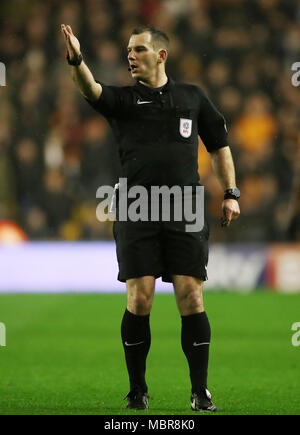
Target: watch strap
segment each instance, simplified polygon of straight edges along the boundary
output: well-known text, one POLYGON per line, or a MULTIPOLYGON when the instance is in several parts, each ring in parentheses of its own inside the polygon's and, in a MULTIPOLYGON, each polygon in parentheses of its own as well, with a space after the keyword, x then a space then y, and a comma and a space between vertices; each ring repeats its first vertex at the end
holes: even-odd
POLYGON ((83 59, 81 52, 77 58, 71 60, 70 57, 68 50, 66 53, 66 58, 69 65, 75 66, 79 66, 81 63, 83 59))
POLYGON ((224 196, 224 200, 229 199, 239 200, 238 199, 238 197, 229 193, 225 193, 224 196))
POLYGON ((226 189, 224 193, 224 200, 227 199, 231 199, 238 200, 240 196, 240 192, 238 188, 232 188, 230 189, 226 189))

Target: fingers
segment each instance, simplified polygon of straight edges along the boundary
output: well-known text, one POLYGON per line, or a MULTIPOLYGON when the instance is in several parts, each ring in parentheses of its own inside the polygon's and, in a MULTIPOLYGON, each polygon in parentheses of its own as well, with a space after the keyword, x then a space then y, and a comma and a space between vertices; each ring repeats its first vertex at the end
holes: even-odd
POLYGON ((72 43, 71 45, 70 37, 71 33, 67 30, 68 26, 66 26, 63 24, 61 24, 61 30, 65 38, 65 40, 68 52, 70 53, 71 47, 72 43))
POLYGON ((74 36, 74 34, 73 33, 70 25, 61 24, 61 28, 62 30, 65 34, 69 34, 74 36))
POLYGON ((227 201, 223 203, 223 208, 222 206, 223 212, 223 216, 221 219, 221 226, 224 227, 228 227, 232 221, 238 218, 240 214, 239 204, 234 200, 227 200, 227 201))
POLYGON ((68 33, 65 25, 63 24, 61 24, 61 30, 66 40, 68 39, 68 33))
POLYGON ((70 25, 67 25, 66 27, 68 32, 72 35, 73 35, 73 33, 70 25))
POLYGON ((67 26, 63 24, 61 24, 61 30, 64 35, 66 39, 69 39, 70 35, 74 36, 72 30, 70 26, 68 24, 67 26))
POLYGON ((221 226, 224 227, 228 227, 230 225, 232 218, 232 213, 224 213, 224 215, 221 219, 221 226))
POLYGON ((222 226, 226 226, 227 227, 229 226, 232 219, 232 217, 233 211, 231 209, 224 207, 223 210, 222 226))

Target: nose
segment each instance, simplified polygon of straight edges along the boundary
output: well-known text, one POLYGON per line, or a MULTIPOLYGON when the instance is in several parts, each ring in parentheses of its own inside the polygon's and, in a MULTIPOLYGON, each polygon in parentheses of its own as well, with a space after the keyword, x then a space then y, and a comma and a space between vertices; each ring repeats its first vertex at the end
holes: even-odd
POLYGON ((133 51, 131 50, 128 54, 128 60, 135 60, 136 58, 133 51))

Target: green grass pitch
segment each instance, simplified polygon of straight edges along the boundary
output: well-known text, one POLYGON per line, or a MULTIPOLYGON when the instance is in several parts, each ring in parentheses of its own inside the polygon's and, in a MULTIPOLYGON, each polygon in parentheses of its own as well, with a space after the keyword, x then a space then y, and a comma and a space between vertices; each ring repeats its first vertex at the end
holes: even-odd
MULTIPOLYGON (((135 411, 126 411, 124 397, 128 391, 128 382, 120 336, 120 325, 126 301, 126 294, 66 294, 40 295, 0 295, 0 321, 6 324, 6 347, 0 347, 0 414, 68 414, 133 415, 135 411)), ((205 307, 211 323, 212 333, 208 387, 219 410, 218 414, 300 414, 300 347, 293 347, 291 324, 300 321, 300 295, 281 295, 263 291, 246 294, 219 292, 205 292, 205 307)), ((152 343, 147 364, 147 379, 150 397, 150 411, 136 411, 136 414, 179 415, 183 414, 196 415, 189 408, 190 387, 187 364, 180 343, 180 319, 173 295, 156 294, 151 315, 152 343)))

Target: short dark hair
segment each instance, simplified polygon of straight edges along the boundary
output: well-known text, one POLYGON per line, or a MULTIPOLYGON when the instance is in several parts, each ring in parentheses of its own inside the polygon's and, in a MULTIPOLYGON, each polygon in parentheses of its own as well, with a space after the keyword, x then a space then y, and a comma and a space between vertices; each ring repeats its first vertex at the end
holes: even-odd
POLYGON ((167 50, 169 49, 169 38, 166 33, 160 30, 149 25, 142 25, 137 27, 132 31, 132 35, 138 35, 143 33, 148 32, 151 34, 151 38, 154 46, 155 48, 160 45, 161 46, 167 50))

